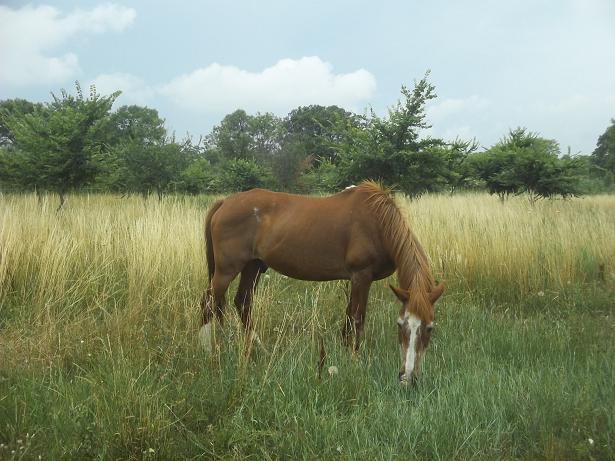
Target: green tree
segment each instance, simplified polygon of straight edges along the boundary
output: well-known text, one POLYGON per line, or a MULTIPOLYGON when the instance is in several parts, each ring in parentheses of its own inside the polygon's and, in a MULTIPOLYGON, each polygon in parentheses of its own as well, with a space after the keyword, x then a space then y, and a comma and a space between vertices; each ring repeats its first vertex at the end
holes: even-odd
POLYGON ((282 145, 280 149, 272 155, 271 164, 273 173, 277 181, 279 187, 284 190, 295 190, 297 189, 300 176, 310 167, 313 162, 314 156, 307 153, 307 147, 300 139, 292 138, 288 138, 282 145))
POLYGON ((334 164, 338 162, 338 151, 348 127, 357 125, 355 115, 336 106, 328 106, 312 105, 297 108, 290 112, 281 125, 281 145, 272 158, 272 168, 278 183, 282 189, 306 192, 313 191, 309 188, 310 180, 303 182, 303 175, 311 168, 314 174, 322 162, 328 164, 324 167, 328 172, 335 168, 334 164))
POLYGON ((221 123, 213 129, 211 136, 212 143, 219 151, 223 159, 227 159, 248 158, 251 139, 249 116, 244 110, 237 110, 236 111, 224 117, 221 123))
POLYGON ((273 178, 270 170, 253 160, 245 159, 233 159, 224 163, 221 168, 221 184, 220 189, 226 192, 230 192, 243 191, 255 188, 271 188, 273 182, 273 178))
POLYGON ((469 167, 472 176, 479 180, 482 180, 490 194, 495 194, 502 200, 512 194, 518 193, 522 188, 523 184, 517 176, 515 170, 515 159, 514 154, 509 151, 493 148, 489 150, 471 155, 466 163, 469 167))
POLYGON ((19 119, 25 117, 25 115, 30 114, 42 108, 42 104, 38 103, 33 103, 23 99, 10 99, 6 100, 0 101, 0 147, 10 148, 14 147, 15 137, 7 124, 9 118, 19 119))
POLYGON ((207 152, 202 143, 202 138, 195 144, 190 137, 183 142, 182 149, 187 160, 188 164, 180 173, 176 186, 178 191, 194 194, 203 193, 213 193, 220 192, 219 168, 214 167, 207 156, 207 152))
POLYGON ((164 143, 148 144, 133 142, 122 145, 120 154, 122 159, 121 165, 122 175, 125 190, 141 193, 144 197, 151 193, 155 193, 160 201, 164 194, 172 190, 175 185, 180 179, 181 174, 188 166, 191 159, 182 151, 182 146, 172 140, 164 143))
POLYGON ((476 173, 486 184, 490 193, 499 195, 502 200, 510 194, 527 193, 532 202, 542 198, 549 198, 559 195, 563 197, 578 195, 580 191, 578 185, 582 161, 569 157, 559 158, 559 146, 556 141, 543 138, 523 128, 518 128, 510 131, 508 135, 487 151, 473 156, 472 161, 476 173))
POLYGON ((446 184, 451 193, 459 189, 470 188, 476 188, 477 184, 474 180, 471 167, 468 163, 469 156, 477 150, 479 146, 478 142, 474 140, 469 141, 460 139, 455 139, 454 141, 437 146, 434 148, 443 150, 441 156, 446 160, 446 170, 445 174, 446 184))
POLYGON ((267 164, 268 159, 280 150, 281 128, 281 122, 279 118, 272 114, 268 113, 262 114, 258 113, 254 116, 250 116, 248 120, 249 122, 249 131, 250 141, 248 151, 249 157, 255 159, 263 164, 267 164))
POLYGON ((97 180, 97 184, 104 189, 126 192, 138 192, 146 195, 151 192, 156 192, 160 197, 167 189, 171 172, 179 169, 182 165, 174 167, 170 164, 173 158, 178 161, 183 160, 181 156, 174 156, 167 146, 166 131, 164 127, 164 119, 160 118, 156 109, 133 105, 121 107, 110 115, 106 121, 105 132, 107 145, 111 147, 102 159, 97 180), (160 168, 159 174, 155 171, 160 168))
POLYGON ((306 171, 301 177, 301 182, 305 191, 312 193, 329 193, 335 191, 338 186, 338 173, 337 168, 334 164, 327 160, 322 160, 317 164, 313 164, 311 168, 306 171))
POLYGON ((35 166, 31 164, 32 157, 19 149, 2 147, 0 150, 0 186, 13 190, 37 190, 36 185, 39 180, 35 166))
POLYGON ((222 161, 236 159, 256 159, 261 163, 266 163, 268 157, 278 149, 280 144, 280 118, 268 113, 264 114, 249 115, 243 110, 237 110, 223 118, 220 124, 214 127, 208 139, 209 149, 215 151, 210 153, 215 160, 222 161))
POLYGON ((426 122, 425 106, 428 101, 435 98, 435 88, 427 81, 428 73, 411 90, 402 85, 401 93, 403 97, 396 105, 389 109, 388 116, 383 118, 379 117, 372 111, 370 116, 364 119, 363 123, 348 128, 340 149, 339 176, 341 185, 357 182, 367 178, 378 179, 386 184, 396 186, 409 195, 416 196, 426 191, 441 190, 447 183, 450 152, 446 148, 446 143, 440 139, 420 138, 421 131, 431 126, 426 122))
POLYGON ((134 105, 126 105, 119 108, 111 114, 107 122, 109 126, 108 131, 108 142, 115 145, 131 142, 137 142, 145 144, 159 144, 165 141, 167 133, 164 126, 165 120, 160 117, 157 110, 146 107, 134 105))
POLYGON ((64 203, 65 193, 90 183, 96 175, 100 158, 104 155, 108 147, 105 142, 105 122, 108 117, 112 106, 120 91, 107 96, 100 96, 91 85, 89 97, 84 97, 80 86, 77 81, 75 96, 62 89, 59 97, 52 93, 53 101, 35 109, 30 114, 11 114, 5 120, 6 125, 14 137, 14 144, 23 154, 20 166, 25 172, 22 177, 30 182, 22 186, 55 191, 60 195, 60 209, 64 203))
POLYGON ((359 117, 337 106, 329 106, 311 105, 297 108, 291 111, 282 123, 286 142, 303 144, 306 156, 311 155, 317 163, 325 160, 335 164, 338 160, 338 148, 344 138, 347 126, 358 126, 359 117))
POLYGON ((598 139, 597 146, 591 155, 591 162, 595 173, 598 178, 602 179, 607 187, 612 188, 615 184, 615 119, 611 119, 611 124, 606 130, 598 139))
POLYGON ((207 193, 213 193, 220 192, 221 185, 219 180, 219 176, 217 170, 213 168, 209 161, 206 158, 200 157, 192 160, 180 174, 177 186, 179 190, 190 194, 207 193))

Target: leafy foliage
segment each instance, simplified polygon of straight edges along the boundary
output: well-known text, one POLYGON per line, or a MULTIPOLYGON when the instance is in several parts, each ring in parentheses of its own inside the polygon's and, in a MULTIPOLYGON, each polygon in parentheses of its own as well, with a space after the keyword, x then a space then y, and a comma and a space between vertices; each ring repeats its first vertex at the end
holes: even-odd
POLYGON ((279 119, 271 114, 259 114, 250 117, 244 110, 238 110, 226 116, 219 125, 215 127, 209 137, 209 141, 215 156, 223 160, 237 159, 262 158, 277 149, 279 145, 279 119))
POLYGON ((329 161, 323 160, 318 164, 311 167, 301 178, 302 185, 304 189, 313 193, 330 193, 338 189, 338 173, 335 165, 329 161))
POLYGON ((611 124, 606 130, 598 139, 596 148, 591 156, 591 160, 598 177, 602 179, 607 187, 613 188, 615 185, 615 119, 611 119, 611 124))
POLYGON ((328 161, 335 164, 339 161, 339 146, 348 127, 357 127, 359 123, 359 117, 336 106, 329 106, 311 105, 297 108, 291 111, 285 119, 283 123, 285 141, 303 146, 305 153, 315 159, 317 163, 321 161, 328 161))
POLYGON ((49 103, 37 104, 22 100, 0 101, 0 188, 14 190, 55 191, 63 198, 66 191, 87 188, 91 190, 163 195, 170 192, 199 193, 222 193, 258 187, 305 193, 323 193, 337 190, 365 179, 376 179, 413 197, 430 192, 485 188, 503 198, 511 194, 528 193, 532 201, 545 197, 577 195, 582 191, 599 191, 615 185, 615 121, 599 139, 592 157, 561 157, 557 143, 521 128, 512 131, 502 140, 484 152, 477 152, 478 142, 458 139, 451 141, 427 136, 426 105, 437 96, 427 74, 412 87, 402 86, 400 99, 383 118, 372 111, 361 117, 339 107, 314 105, 298 107, 282 118, 269 113, 250 115, 240 108, 224 117, 208 136, 194 143, 190 137, 180 141, 167 133, 164 120, 155 109, 134 105, 110 109, 120 92, 100 97, 93 86, 85 98, 77 82, 75 96, 63 91, 49 103))
POLYGON ((225 192, 238 191, 243 191, 255 188, 270 188, 274 182, 270 172, 253 160, 241 159, 234 159, 225 163, 221 171, 221 183, 218 187, 225 192))
POLYGON ((160 118, 156 110, 138 106, 122 106, 108 118, 107 140, 112 147, 104 160, 106 174, 100 175, 101 183, 115 190, 126 192, 136 192, 145 195, 156 193, 159 199, 176 184, 182 171, 189 166, 190 157, 185 153, 183 148, 172 139, 167 139, 164 120, 160 118))
POLYGON ((427 102, 435 98, 435 87, 428 82, 427 75, 410 90, 403 85, 401 91, 404 98, 389 110, 388 117, 381 118, 372 111, 370 116, 364 120, 364 125, 350 127, 347 131, 344 142, 340 149, 340 174, 341 182, 355 183, 367 178, 377 179, 387 184, 396 186, 409 195, 415 196, 427 191, 442 190, 447 183, 452 150, 442 139, 420 138, 421 131, 430 127, 426 120, 425 107, 427 102))
POLYGON ((517 128, 486 152, 474 156, 472 160, 475 170, 479 177, 484 180, 490 193, 499 195, 502 199, 511 194, 525 192, 529 194, 530 200, 534 201, 540 198, 549 198, 559 195, 563 197, 576 195, 580 192, 577 187, 579 170, 581 166, 577 160, 569 157, 559 159, 559 147, 557 142, 543 138, 522 128, 517 128))
POLYGON ((90 87, 89 97, 84 97, 80 85, 76 82, 76 95, 72 95, 63 90, 59 97, 53 94, 53 102, 40 106, 35 106, 30 113, 14 113, 5 118, 5 123, 14 140, 15 147, 21 151, 22 158, 18 160, 23 175, 30 179, 30 187, 53 190, 60 194, 62 206, 65 191, 79 188, 91 182, 98 171, 97 163, 108 147, 104 143, 105 120, 109 115, 112 105, 121 92, 116 92, 108 96, 98 95, 94 86, 90 87))
POLYGON ((36 111, 41 109, 42 105, 38 103, 33 103, 23 99, 12 99, 8 100, 0 101, 0 146, 9 148, 14 146, 15 138, 11 129, 7 123, 9 118, 21 118, 36 111))

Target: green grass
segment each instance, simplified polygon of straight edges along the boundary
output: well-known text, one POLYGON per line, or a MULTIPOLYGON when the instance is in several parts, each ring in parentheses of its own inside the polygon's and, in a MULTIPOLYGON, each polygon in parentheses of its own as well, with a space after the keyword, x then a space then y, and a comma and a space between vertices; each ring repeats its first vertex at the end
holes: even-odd
POLYGON ((385 282, 376 282, 371 290, 364 347, 354 355, 341 345, 340 332, 345 302, 345 282, 303 283, 268 272, 258 290, 253 318, 267 351, 255 350, 247 356, 243 335, 233 306, 229 304, 219 350, 208 356, 198 347, 199 299, 205 280, 201 222, 211 198, 165 200, 161 203, 104 196, 70 197, 65 211, 56 215, 52 198, 39 204, 33 196, 0 198, 0 459, 238 459, 615 459, 615 331, 614 310, 615 199, 604 197, 566 202, 546 202, 534 208, 519 200, 502 205, 487 196, 429 197, 406 204, 418 235, 432 258, 436 275, 445 279, 448 289, 436 306, 436 326, 418 387, 403 387, 397 383, 398 356, 395 317, 398 307, 385 282), (321 339, 327 354, 322 379, 316 377, 321 339), (327 367, 335 366, 340 372, 330 376, 327 367), (533 235, 524 246, 520 235, 533 235))

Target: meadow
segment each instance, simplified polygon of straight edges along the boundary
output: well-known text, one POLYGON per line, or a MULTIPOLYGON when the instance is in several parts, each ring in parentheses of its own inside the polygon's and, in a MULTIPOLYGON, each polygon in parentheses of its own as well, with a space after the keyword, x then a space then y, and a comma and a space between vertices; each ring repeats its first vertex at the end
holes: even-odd
POLYGON ((413 201, 399 199, 404 212, 430 257, 435 277, 446 282, 446 292, 436 305, 436 325, 417 387, 398 384, 397 301, 383 280, 371 288, 363 347, 354 355, 339 341, 348 288, 345 282, 310 283, 288 279, 270 271, 261 279, 252 315, 265 349, 247 350, 235 307, 229 302, 219 349, 209 356, 202 351, 197 336, 200 325, 199 300, 206 283, 202 220, 214 197, 166 197, 162 200, 106 195, 69 195, 64 210, 56 212, 57 196, 0 195, 0 459, 22 459, 463 459, 615 459, 615 195, 529 203, 525 197, 514 197, 503 203, 487 194, 428 195, 413 201), (321 342, 327 354, 322 377, 317 376, 321 342))

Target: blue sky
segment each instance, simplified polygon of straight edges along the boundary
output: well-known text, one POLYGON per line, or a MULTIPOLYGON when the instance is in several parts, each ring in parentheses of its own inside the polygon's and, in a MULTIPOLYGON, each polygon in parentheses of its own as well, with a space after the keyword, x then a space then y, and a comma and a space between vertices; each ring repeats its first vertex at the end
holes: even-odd
POLYGON ((611 0, 425 1, 187 1, 157 1, 105 2, 85 0, 38 3, 2 1, 0 5, 0 99, 17 97, 48 102, 50 90, 72 89, 75 79, 85 86, 94 81, 102 95, 119 89, 124 92, 117 104, 140 104, 158 109, 169 130, 180 136, 206 134, 227 114, 240 107, 251 113, 268 111, 282 116, 301 104, 336 104, 362 114, 369 106, 382 115, 399 99, 401 84, 411 85, 429 69, 438 95, 428 108, 432 136, 474 138, 487 148, 514 127, 522 126, 558 141, 564 151, 590 153, 615 114, 615 1, 611 0))

